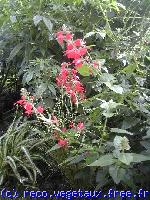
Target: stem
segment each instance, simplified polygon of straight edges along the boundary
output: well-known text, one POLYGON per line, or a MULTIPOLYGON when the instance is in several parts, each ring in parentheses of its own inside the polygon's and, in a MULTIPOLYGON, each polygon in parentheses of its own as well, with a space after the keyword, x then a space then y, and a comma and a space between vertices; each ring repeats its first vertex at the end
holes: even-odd
POLYGON ((108 118, 106 116, 103 128, 103 135, 106 129, 107 121, 108 118))

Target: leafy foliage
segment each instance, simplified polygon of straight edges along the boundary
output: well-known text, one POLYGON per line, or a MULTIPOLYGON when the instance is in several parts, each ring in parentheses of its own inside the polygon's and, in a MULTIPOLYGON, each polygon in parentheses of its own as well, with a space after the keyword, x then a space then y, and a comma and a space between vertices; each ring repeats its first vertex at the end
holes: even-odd
MULTIPOLYGON (((150 120, 149 101, 150 87, 149 80, 150 50, 149 46, 150 38, 150 31, 149 27, 150 21, 150 12, 148 0, 141 1, 127 0, 123 1, 109 0, 102 1, 96 0, 95 1, 89 0, 85 1, 79 0, 68 1, 68 0, 35 1, 31 2, 27 0, 22 1, 18 0, 13 1, 3 0, 3 5, 1 9, 0 51, 2 55, 0 62, 2 62, 1 73, 2 80, 0 84, 0 90, 9 85, 8 81, 15 82, 16 78, 21 80, 21 85, 27 88, 29 92, 42 102, 45 108, 44 113, 35 114, 40 125, 40 131, 43 130, 50 134, 51 146, 48 152, 52 154, 56 151, 56 156, 54 156, 59 163, 72 165, 81 171, 75 177, 79 179, 87 174, 87 170, 90 170, 88 180, 98 189, 102 187, 106 188, 113 184, 120 184, 125 188, 128 186, 136 190, 137 186, 144 187, 143 180, 148 185, 145 175, 149 166, 150 152, 149 142, 150 134, 150 120), (74 32, 74 38, 84 38, 88 47, 93 50, 88 52, 87 58, 97 63, 97 68, 92 70, 92 76, 90 64, 84 63, 81 68, 77 68, 78 75, 86 90, 86 99, 74 105, 67 94, 56 83, 55 78, 61 70, 61 63, 67 62, 67 56, 62 53, 66 48, 66 43, 59 45, 56 39, 56 32, 61 29, 74 32), (67 146, 67 140, 61 140, 65 138, 68 139, 69 146, 67 146), (70 128, 70 121, 75 123, 70 128), (62 128, 68 128, 64 132, 62 128), (59 138, 59 144, 55 143, 59 138), (92 179, 96 177, 96 181, 92 179)), ((18 127, 17 131, 13 129, 1 137, 2 162, 7 163, 6 171, 1 166, 2 175, 1 179, 5 178, 8 170, 7 168, 11 168, 13 173, 21 181, 20 168, 28 174, 28 180, 35 182, 37 169, 32 160, 33 155, 30 151, 37 141, 30 132, 27 125, 25 131, 20 134, 18 127), (14 154, 15 143, 18 138, 20 142, 14 154), (28 136, 31 143, 28 144, 23 142, 28 140, 28 136), (15 156, 20 160, 15 160, 15 156), (29 132, 26 136, 26 131, 29 132)), ((38 141, 48 136, 38 135, 38 141)), ((73 63, 69 68, 73 67, 73 63)), ((66 169, 66 174, 69 173, 66 169)))

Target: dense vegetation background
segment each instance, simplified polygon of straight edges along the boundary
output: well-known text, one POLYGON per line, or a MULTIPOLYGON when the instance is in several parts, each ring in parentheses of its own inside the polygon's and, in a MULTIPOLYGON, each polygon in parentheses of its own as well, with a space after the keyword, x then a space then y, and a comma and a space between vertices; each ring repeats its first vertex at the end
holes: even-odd
POLYGON ((0 0, 0 126, 0 183, 2 187, 6 186, 12 188, 14 184, 18 189, 29 188, 43 188, 51 191, 64 188, 102 189, 106 192, 108 188, 129 189, 135 191, 139 188, 149 189, 150 161, 150 37, 150 7, 149 0, 59 0, 0 0), (78 73, 85 90, 86 99, 79 102, 77 107, 70 103, 69 97, 65 96, 64 102, 59 102, 62 92, 56 83, 56 77, 61 69, 61 63, 68 61, 64 56, 65 46, 59 44, 56 38, 56 32, 67 29, 74 34, 74 39, 85 39, 86 45, 93 49, 88 52, 90 59, 99 63, 99 67, 92 77, 86 64, 78 73), (34 96, 37 105, 43 105, 45 112, 45 117, 55 114, 59 120, 67 120, 63 123, 68 123, 69 117, 76 123, 84 121, 84 129, 82 134, 70 128, 60 136, 68 138, 70 142, 70 147, 66 149, 60 147, 52 137, 56 129, 45 123, 36 115, 30 116, 22 115, 21 110, 16 108, 13 104, 23 96, 34 96), (64 115, 68 107, 70 115, 64 115), (49 183, 55 179, 55 183, 49 183))

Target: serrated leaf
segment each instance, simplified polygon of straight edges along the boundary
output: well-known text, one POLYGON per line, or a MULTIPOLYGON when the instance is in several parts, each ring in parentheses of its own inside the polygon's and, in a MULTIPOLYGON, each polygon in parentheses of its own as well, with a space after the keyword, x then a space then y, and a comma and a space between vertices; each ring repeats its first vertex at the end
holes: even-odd
POLYGON ((122 129, 116 128, 111 128, 110 131, 112 132, 126 134, 132 135, 134 134, 130 132, 122 129))
POLYGON ((120 153, 118 157, 119 160, 123 163, 127 165, 130 165, 131 162, 133 162, 133 157, 132 153, 120 153))
POLYGON ((19 43, 19 44, 15 46, 13 50, 11 51, 7 61, 10 62, 19 52, 23 47, 24 45, 24 43, 19 43))
POLYGON ((47 19, 49 18, 43 17, 43 20, 46 26, 50 32, 52 32, 53 26, 52 22, 50 21, 52 20, 47 19))
POLYGON ((121 168, 118 166, 110 166, 109 169, 109 173, 110 175, 113 179, 116 184, 119 184, 121 180, 125 177, 126 171, 125 169, 121 168))
POLYGON ((116 160, 114 158, 112 154, 107 154, 103 156, 102 156, 97 160, 89 165, 87 166, 101 166, 102 167, 112 165, 114 163, 115 163, 116 160))

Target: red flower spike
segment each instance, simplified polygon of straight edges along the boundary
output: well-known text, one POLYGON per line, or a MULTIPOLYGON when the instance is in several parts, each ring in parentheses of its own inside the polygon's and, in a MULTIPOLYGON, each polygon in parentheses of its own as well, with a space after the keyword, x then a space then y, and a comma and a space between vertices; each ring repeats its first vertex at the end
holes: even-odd
POLYGON ((73 46, 80 47, 83 43, 81 39, 76 39, 73 44, 75 45, 73 46))
POLYGON ((26 97, 25 96, 21 96, 22 101, 23 100, 26 100, 26 97))
POLYGON ((60 45, 62 45, 64 41, 65 38, 62 31, 56 33, 57 39, 60 45))
POLYGON ((68 50, 72 50, 74 48, 73 44, 69 43, 67 43, 66 48, 68 50))
POLYGON ((79 122, 77 125, 77 129, 81 130, 85 128, 85 127, 83 122, 79 122))
POLYGON ((24 100, 19 100, 14 104, 16 104, 23 106, 24 105, 26 101, 24 100))
POLYGON ((85 48, 80 48, 79 51, 80 56, 84 56, 87 52, 87 48, 83 47, 85 48))
POLYGON ((36 110, 37 113, 43 113, 44 112, 44 108, 42 106, 38 106, 36 110))
POLYGON ((58 145, 62 146, 60 147, 64 147, 68 146, 68 140, 66 139, 59 139, 58 141, 58 145))
POLYGON ((66 40, 71 40, 73 37, 74 36, 70 33, 67 33, 66 36, 66 40))
POLYGON ((76 67, 82 67, 83 63, 82 60, 78 59, 79 60, 74 60, 73 63, 74 63, 76 67))

